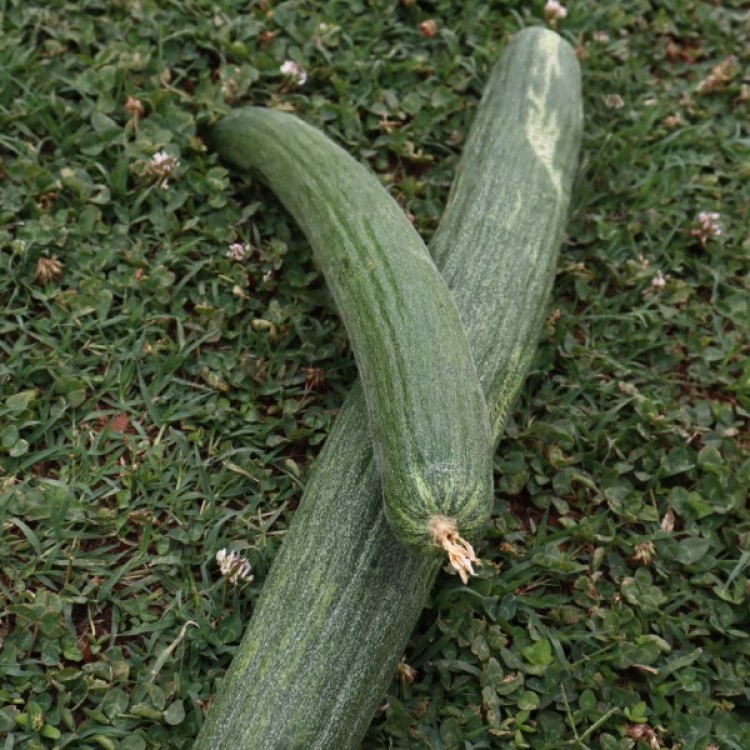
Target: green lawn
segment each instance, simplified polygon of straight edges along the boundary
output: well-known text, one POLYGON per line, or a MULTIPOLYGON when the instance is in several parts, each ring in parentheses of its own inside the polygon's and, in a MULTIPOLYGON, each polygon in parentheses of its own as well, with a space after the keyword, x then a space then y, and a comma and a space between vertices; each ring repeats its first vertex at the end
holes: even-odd
MULTIPOLYGON (((316 456, 356 375, 345 334, 301 232, 264 187, 228 172, 208 147, 209 127, 234 106, 251 102, 294 110, 372 166, 428 240, 436 226, 484 80, 509 35, 523 26, 544 23, 543 2, 290 1, 237 0, 32 2, 0 1, 0 750, 189 748, 247 622, 316 456), (253 580, 228 581, 214 558, 221 549, 239 552, 251 564, 253 580)), ((571 2, 556 29, 578 49, 584 74, 586 129, 580 173, 548 322, 537 358, 496 457, 496 514, 479 554, 487 562, 468 590, 443 573, 365 740, 364 749, 747 750, 750 744, 750 18, 745 2, 571 2)))

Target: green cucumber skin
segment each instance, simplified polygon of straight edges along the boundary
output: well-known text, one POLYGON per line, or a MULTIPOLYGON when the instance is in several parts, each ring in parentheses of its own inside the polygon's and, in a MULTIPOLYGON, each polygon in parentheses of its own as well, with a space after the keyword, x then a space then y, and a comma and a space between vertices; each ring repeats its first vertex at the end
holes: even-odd
POLYGON ((580 66, 572 48, 553 31, 533 26, 517 34, 501 57, 486 84, 438 230, 429 248, 453 295, 467 331, 490 414, 493 440, 498 440, 509 411, 523 383, 536 351, 536 344, 548 312, 546 305, 554 282, 558 248, 562 241, 583 130, 580 66), (474 274, 467 280, 469 269, 488 265, 488 244, 494 244, 497 254, 490 262, 503 265, 497 274, 474 274))
MULTIPOLYGON (((265 582, 252 619, 194 747, 199 750, 356 750, 389 684, 435 580, 441 560, 419 554, 397 541, 384 515, 360 386, 355 385, 314 467, 301 502, 265 582)), ((525 376, 531 355, 523 347, 534 348, 544 319, 577 160, 582 126, 580 71, 572 49, 553 32, 533 28, 518 34, 495 66, 467 142, 445 214, 430 249, 449 285, 465 324, 493 419, 493 440, 497 442, 513 398, 525 376), (561 179, 559 191, 524 135, 524 103, 535 88, 562 125, 551 143, 561 179), (507 216, 504 207, 512 203, 518 185, 524 185, 524 201, 517 213, 507 216), (533 279, 533 289, 513 291, 520 278, 533 279), (551 64, 560 67, 548 85, 544 84, 546 67, 551 64), (485 210, 471 209, 479 194, 485 196, 485 210), (534 270, 523 269, 534 258, 534 270), (526 159, 512 157, 518 150, 526 159)))
POLYGON ((250 107, 231 114, 216 127, 214 142, 221 157, 235 166, 260 173, 304 231, 313 248, 347 330, 363 386, 376 461, 389 520, 403 541, 428 553, 442 553, 429 532, 429 521, 437 515, 454 519, 459 534, 475 538, 487 524, 492 508, 492 458, 489 416, 460 314, 422 239, 376 176, 316 129, 285 112, 250 107))

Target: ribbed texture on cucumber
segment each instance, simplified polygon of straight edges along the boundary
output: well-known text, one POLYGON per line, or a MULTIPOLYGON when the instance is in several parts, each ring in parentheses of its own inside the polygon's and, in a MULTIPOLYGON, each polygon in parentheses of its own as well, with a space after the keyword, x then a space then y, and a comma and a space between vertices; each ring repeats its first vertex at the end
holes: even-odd
POLYGON ((422 239, 375 176, 319 131, 287 113, 260 108, 246 108, 226 117, 216 129, 214 141, 220 155, 235 166, 259 173, 298 222, 312 246, 349 335, 364 392, 375 455, 389 519, 402 540, 427 552, 440 552, 430 533, 430 519, 437 515, 452 518, 460 535, 475 536, 488 522, 492 505, 491 441, 488 415, 468 341, 454 302, 422 239))
MULTIPOLYGON (((361 390, 355 385, 309 478, 303 497, 264 586, 254 614, 195 746, 198 750, 356 750, 386 690, 435 579, 441 560, 424 557, 396 540, 384 515, 361 390)), ((493 439, 498 439, 512 399, 526 373, 544 317, 576 164, 582 123, 579 69, 572 49, 551 31, 532 29, 518 34, 496 66, 477 114, 444 218, 431 246, 437 264, 449 284, 466 327, 493 420, 493 439), (551 180, 548 164, 534 151, 525 132, 531 100, 547 122, 557 122, 547 141, 560 180, 551 180)))

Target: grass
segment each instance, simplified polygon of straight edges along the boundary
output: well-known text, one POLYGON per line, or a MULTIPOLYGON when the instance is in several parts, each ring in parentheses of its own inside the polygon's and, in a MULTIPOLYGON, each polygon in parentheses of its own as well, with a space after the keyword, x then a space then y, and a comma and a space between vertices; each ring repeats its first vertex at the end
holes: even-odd
MULTIPOLYGON (((210 125, 234 105, 251 102, 292 108, 372 166, 429 238, 438 221, 461 145, 488 70, 509 33, 542 19, 542 3, 430 2, 152 2, 0 3, 0 171, 0 748, 188 748, 245 626, 312 464, 355 373, 347 341, 301 233, 262 187, 228 174, 206 145, 210 125), (237 550, 252 563, 254 581, 231 585, 213 560, 221 548, 237 550), (180 161, 166 185, 152 158, 161 151, 180 161), (307 69, 307 82, 297 86, 279 71, 288 58, 307 69), (235 242, 250 248, 240 261, 226 255, 235 242)), ((558 30, 580 50, 585 80, 587 140, 549 321, 535 364, 496 458, 497 512, 480 555, 492 563, 466 592, 442 577, 364 743, 364 749, 459 748, 742 750, 750 746, 750 512, 749 218, 750 134, 748 130, 750 18, 739 2, 571 2, 558 30), (699 224, 701 212, 717 212, 720 235, 699 224)))

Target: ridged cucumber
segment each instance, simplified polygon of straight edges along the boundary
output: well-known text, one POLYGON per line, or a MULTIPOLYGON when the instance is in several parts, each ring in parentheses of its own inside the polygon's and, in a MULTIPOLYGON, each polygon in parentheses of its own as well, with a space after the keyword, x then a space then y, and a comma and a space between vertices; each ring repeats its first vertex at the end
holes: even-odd
POLYGON ((491 439, 487 408, 459 312, 422 239, 399 206, 373 174, 317 129, 284 112, 255 107, 242 109, 225 118, 215 130, 214 143, 219 154, 231 164, 260 174, 300 225, 313 248, 347 330, 359 372, 368 413, 375 458, 381 478, 385 505, 392 527, 403 541, 426 552, 445 550, 465 581, 477 557, 464 537, 473 538, 486 526, 492 507, 491 439))

